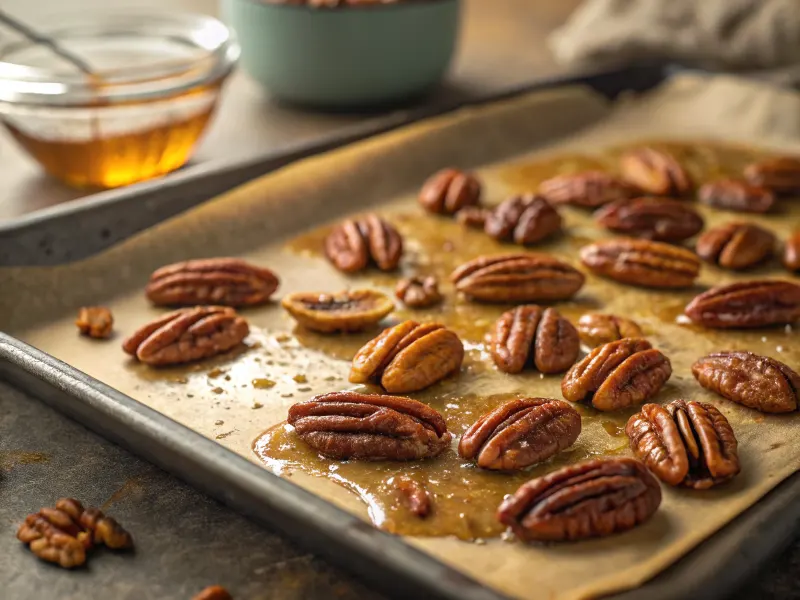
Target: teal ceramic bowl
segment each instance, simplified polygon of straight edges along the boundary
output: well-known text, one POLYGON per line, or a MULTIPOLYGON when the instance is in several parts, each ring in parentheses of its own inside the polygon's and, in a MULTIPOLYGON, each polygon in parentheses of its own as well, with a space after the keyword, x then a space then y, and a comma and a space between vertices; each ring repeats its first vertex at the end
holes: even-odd
POLYGON ((358 7, 316 8, 300 5, 263 3, 258 0, 222 0, 223 17, 235 31, 242 49, 241 63, 245 70, 274 96, 289 102, 335 109, 356 108, 396 102, 420 95, 437 83, 447 70, 455 49, 459 26, 460 0, 438 0, 416 1, 358 7))

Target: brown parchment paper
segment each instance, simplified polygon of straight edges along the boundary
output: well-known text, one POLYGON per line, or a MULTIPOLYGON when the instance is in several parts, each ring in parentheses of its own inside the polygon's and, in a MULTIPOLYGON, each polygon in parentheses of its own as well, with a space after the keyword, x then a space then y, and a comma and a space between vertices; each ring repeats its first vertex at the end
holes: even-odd
MULTIPOLYGON (((627 98, 612 104, 582 88, 552 90, 431 120, 296 164, 233 191, 197 209, 154 228, 92 259, 57 268, 0 269, 0 327, 255 461, 250 445, 260 432, 284 419, 289 405, 318 393, 347 387, 348 362, 333 360, 289 336, 293 326, 277 305, 246 311, 253 329, 249 350, 188 369, 155 371, 132 363, 120 350, 121 337, 162 312, 149 306, 140 291, 152 270, 166 263, 191 257, 241 255, 274 268, 282 276, 281 294, 308 289, 335 290, 365 282, 342 277, 319 258, 286 251, 282 243, 298 232, 364 207, 381 207, 381 211, 408 210, 420 182, 435 169, 451 164, 480 168, 489 200, 500 201, 510 190, 501 163, 527 154, 596 149, 620 141, 644 138, 722 139, 800 153, 800 95, 737 79, 683 76, 640 98, 627 98), (78 338, 72 322, 78 306, 105 303, 114 311, 118 336, 107 343, 78 338), (272 389, 256 389, 251 382, 260 377, 277 382, 272 389), (301 373, 308 381, 299 383, 292 378, 301 373)), ((445 538, 408 538, 408 542, 486 584, 514 597, 577 599, 634 587, 650 578, 745 509, 800 466, 800 447, 796 442, 800 415, 764 416, 712 397, 695 384, 688 367, 696 357, 721 348, 748 348, 800 367, 797 333, 789 327, 767 338, 756 332, 724 332, 703 337, 674 323, 674 316, 696 291, 662 298, 654 315, 651 293, 591 278, 569 311, 600 310, 633 316, 643 324, 650 339, 672 358, 674 374, 658 401, 686 396, 715 402, 731 420, 739 440, 743 473, 729 484, 703 493, 664 488, 664 502, 653 520, 631 532, 602 540, 544 547, 525 546, 496 539, 476 544, 445 538)), ((585 216, 568 215, 569 236, 544 248, 577 264, 575 239, 587 241, 604 235, 585 216)), ((305 477, 296 471, 290 480, 365 518, 364 506, 353 496, 328 480, 305 477)), ((783 237, 797 224, 800 204, 775 215, 753 217, 783 237)), ((523 379, 530 395, 559 397, 559 377, 523 379)), ((519 381, 499 375, 486 384, 492 392, 519 390, 519 381)), ((700 286, 742 277, 704 268, 700 286)), ((579 443, 609 447, 608 434, 585 430, 579 443)), ((701 208, 709 226, 736 217, 701 208)), ((758 270, 757 275, 786 276, 775 267, 758 270)), ((475 242, 475 254, 486 251, 494 241, 475 242)))

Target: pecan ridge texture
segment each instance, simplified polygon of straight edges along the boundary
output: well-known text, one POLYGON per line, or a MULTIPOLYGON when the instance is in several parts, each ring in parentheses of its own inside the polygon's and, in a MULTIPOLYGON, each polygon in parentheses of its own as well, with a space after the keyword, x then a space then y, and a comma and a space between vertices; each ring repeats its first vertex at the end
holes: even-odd
POLYGON ((347 290, 332 294, 321 292, 301 292, 289 294, 282 299, 281 305, 299 324, 308 329, 323 333, 346 332, 357 332, 376 326, 378 322, 394 310, 394 304, 385 294, 372 290, 347 290))
POLYGON ((649 194, 660 196, 672 195, 681 196, 689 194, 692 190, 692 182, 687 172, 675 158, 668 153, 649 148, 643 147, 625 153, 620 159, 620 169, 623 180, 649 194))
POLYGON ((626 429, 632 451, 660 479, 669 485, 705 489, 729 480, 740 471, 736 437, 726 417, 713 404, 678 399, 664 406, 646 403, 641 410, 629 419, 626 429))
POLYGON ((424 277, 417 277, 402 279, 397 283, 395 290, 396 297, 402 301, 407 306, 413 308, 423 308, 432 306, 442 302, 443 297, 439 290, 437 278, 433 276, 428 276, 424 277))
POLYGON ((111 312, 108 308, 99 306, 93 307, 82 307, 75 322, 81 334, 96 339, 106 339, 111 336, 113 329, 113 316, 111 312))
POLYGON ((600 171, 588 171, 579 173, 556 176, 541 183, 537 192, 553 204, 568 204, 579 207, 588 208, 595 208, 616 201, 630 199, 640 194, 640 190, 607 173, 600 171))
POLYGON ((406 321, 384 331, 361 348, 353 359, 349 379, 354 383, 379 382, 384 389, 392 393, 404 393, 421 390, 460 370, 464 355, 463 344, 457 335, 440 324, 434 323, 420 324, 414 321, 406 321))
POLYGON ((780 324, 790 324, 800 319, 800 285, 788 281, 776 280, 754 280, 715 287, 695 297, 686 307, 684 312, 695 323, 712 328, 749 328, 780 324))
POLYGON ((578 322, 577 329, 581 341, 591 348, 607 343, 625 338, 639 338, 644 337, 643 331, 635 321, 612 314, 597 314, 593 313, 581 316, 578 322))
POLYGON ((384 395, 370 395, 347 391, 342 391, 317 396, 307 401, 293 405, 289 410, 288 421, 303 441, 325 456, 341 460, 353 459, 362 460, 417 460, 436 456, 449 446, 452 437, 441 414, 421 402, 408 398, 384 395))
POLYGON ((690 238, 702 230, 704 221, 698 213, 684 202, 663 198, 644 197, 631 200, 619 201, 605 205, 596 211, 594 217, 599 224, 610 230, 632 236, 659 241, 677 242, 690 238))
POLYGON ((790 195, 800 191, 800 159, 789 157, 774 157, 752 163, 745 168, 744 173, 745 178, 750 184, 766 188, 780 195, 790 195))
POLYGON ((457 169, 448 168, 440 171, 431 176, 423 185, 419 194, 418 201, 425 209, 433 213, 452 215, 467 207, 474 207, 480 205, 481 185, 479 181, 474 175, 457 169))
POLYGON ((484 415, 462 435, 458 448, 460 456, 468 460, 476 460, 478 466, 485 469, 509 471, 521 469, 546 460, 574 443, 581 431, 581 417, 566 401, 542 398, 520 398, 507 402, 484 415))
POLYGON ((500 522, 510 527, 517 537, 524 541, 572 541, 595 537, 602 537, 628 530, 646 521, 654 514, 661 502, 660 485, 641 462, 628 458, 590 460, 565 467, 524 484, 500 505, 497 516, 500 522))
POLYGON ((359 218, 346 220, 337 225, 325 240, 325 255, 337 269, 346 273, 353 273, 363 270, 373 263, 382 271, 391 271, 397 268, 403 251, 403 244, 401 235, 391 224, 374 214, 369 214, 359 218))
POLYGON ((706 261, 728 269, 745 269, 759 264, 772 256, 776 242, 775 236, 769 231, 755 224, 740 222, 734 222, 707 230, 697 239, 696 250, 699 257, 706 261))
POLYGON ((517 244, 524 245, 533 245, 561 231, 562 225, 562 218, 556 209, 546 200, 542 197, 534 194, 524 194, 511 197, 500 204, 487 216, 484 226, 485 233, 500 241, 512 241, 517 244))
POLYGON ((698 198, 701 203, 721 209, 739 212, 762 213, 768 212, 775 202, 775 197, 772 192, 764 188, 751 185, 744 181, 736 179, 723 179, 703 184, 698 193, 698 198))

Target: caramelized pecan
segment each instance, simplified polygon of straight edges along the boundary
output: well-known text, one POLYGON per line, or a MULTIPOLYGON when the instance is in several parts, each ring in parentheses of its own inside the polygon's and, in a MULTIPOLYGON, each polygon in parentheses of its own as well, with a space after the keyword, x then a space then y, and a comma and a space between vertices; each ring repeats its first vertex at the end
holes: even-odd
POLYGON ((661 196, 668 195, 683 196, 689 194, 692 190, 692 183, 687 173, 677 160, 667 153, 649 148, 640 148, 628 152, 620 157, 620 168, 623 180, 647 193, 661 196))
POLYGON ((594 208, 616 201, 629 199, 640 193, 636 188, 607 173, 600 171, 589 171, 580 173, 556 176, 541 183, 537 192, 553 204, 568 204, 579 207, 594 208))
POLYGON ((430 212, 444 214, 454 214, 467 207, 476 206, 480 203, 481 185, 478 179, 471 174, 455 169, 450 168, 441 170, 430 177, 421 188, 418 199, 420 204, 430 212))
POLYGON ((409 476, 401 475, 391 479, 395 489, 400 496, 402 501, 407 507, 411 513, 420 518, 425 518, 432 512, 432 502, 425 485, 409 476))
POLYGON ((694 322, 709 328, 742 328, 761 327, 778 324, 790 324, 800 319, 800 285, 783 280, 756 280, 715 287, 695 297, 686 307, 684 312, 694 322))
POLYGON ((784 248, 783 263, 786 269, 793 272, 797 272, 800 271, 800 230, 796 230, 787 240, 784 248))
POLYGON ((327 457, 342 460, 354 459, 363 460, 417 460, 436 456, 449 446, 451 438, 443 418, 437 411, 418 401, 408 398, 384 395, 369 395, 348 391, 342 391, 317 396, 307 401, 293 405, 289 410, 288 421, 303 441, 327 457))
POLYGON ((698 197, 700 202, 707 205, 726 210, 741 212, 763 213, 768 212, 775 202, 774 194, 767 189, 749 184, 745 181, 737 179, 723 179, 704 184, 699 190, 698 197))
POLYGON ((711 229, 703 233, 697 240, 696 251, 699 257, 708 262, 717 264, 721 267, 735 270, 744 269, 758 264, 772 256, 776 242, 775 236, 769 231, 757 225, 740 222, 734 222, 711 229))
POLYGON ((100 306, 94 307, 82 307, 75 322, 81 334, 96 339, 106 339, 111 336, 113 328, 113 317, 111 312, 108 308, 100 306))
POLYGON ((532 362, 540 372, 550 374, 566 371, 576 360, 580 349, 578 334, 574 327, 553 308, 544 309, 536 305, 523 305, 504 313, 494 324, 490 348, 494 362, 501 371, 514 374, 520 372, 532 362))
POLYGON ((702 230, 704 222, 702 218, 693 208, 682 202, 664 198, 641 197, 636 199, 614 202, 596 210, 595 220, 601 225, 613 231, 652 240, 677 242, 690 238, 702 230))
POLYGON ((353 360, 349 378, 352 383, 366 383, 372 381, 379 381, 383 388, 392 393, 404 393, 421 390, 460 370, 464 354, 463 346, 457 335, 442 325, 434 323, 422 324, 412 321, 406 321, 394 327, 387 329, 360 349, 353 360))
POLYGON ((745 168, 744 175, 748 182, 754 185, 766 188, 777 194, 791 195, 800 191, 800 159, 789 157, 774 157, 752 163, 745 168))
POLYGON ((532 194, 526 194, 512 197, 503 202, 492 211, 486 219, 484 229, 487 234, 500 241, 512 241, 517 244, 524 245, 535 244, 561 231, 562 223, 562 218, 556 209, 542 197, 532 194))
POLYGON ((308 329, 324 333, 361 331, 375 326, 382 319, 394 310, 394 304, 388 297, 379 292, 371 290, 351 290, 331 294, 316 292, 301 292, 289 294, 282 299, 281 305, 299 324, 308 329))
POLYGON ((459 455, 468 460, 476 459, 478 466, 486 469, 507 471, 522 469, 536 463, 543 462, 574 443, 581 431, 581 418, 577 411, 564 401, 544 398, 523 398, 509 401, 484 415, 463 434, 458 447, 459 455))
POLYGON ((640 338, 645 335, 638 324, 633 320, 610 314, 586 314, 579 319, 577 329, 581 341, 590 347, 594 347, 625 338, 640 338))
POLYGON ((455 216, 457 222, 467 227, 479 229, 484 229, 485 223, 491 212, 489 209, 473 206, 471 207, 466 207, 458 211, 455 216))
POLYGON ((599 411, 611 411, 641 404, 655 394, 671 376, 672 370, 669 359, 644 339, 626 338, 596 348, 580 362, 576 364, 567 372, 562 381, 562 395, 568 400, 574 402, 590 402, 599 411))
POLYGON ((726 481, 739 473, 740 469, 735 435, 726 417, 711 404, 678 399, 663 407, 656 404, 645 404, 640 412, 632 416, 627 423, 626 429, 632 451, 660 479, 666 483, 675 486, 680 485, 696 489, 705 489, 726 481))
POLYGON ((625 238, 617 238, 602 241, 583 247, 580 252, 582 263, 595 273, 631 285, 659 288, 679 288, 690 287, 699 274, 701 264, 695 254, 688 250, 663 243, 625 238))
POLYGON ((406 306, 413 308, 423 308, 432 306, 441 303, 443 298, 438 288, 438 282, 434 276, 428 276, 424 278, 416 277, 408 279, 403 279, 399 281, 395 289, 396 297, 402 301, 406 306))
POLYGON ((692 373, 702 386, 732 401, 766 413, 781 413, 797 411, 800 407, 800 375, 787 365, 774 359, 745 351, 725 351, 708 355, 695 362, 692 366, 692 373))
POLYGON ((153 366, 179 364, 212 357, 232 349, 244 340, 249 332, 247 321, 230 308, 214 306, 205 306, 189 309, 183 309, 169 313, 144 326, 123 342, 123 350, 143 363, 153 366))
POLYGON ((253 265, 245 261, 234 258, 216 258, 212 259, 191 260, 164 266, 153 273, 145 290, 146 297, 154 304, 160 306, 191 306, 204 304, 221 305, 236 307, 256 305, 266 303, 279 286, 279 279, 271 270, 253 265))
POLYGON ((639 461, 628 458, 596 459, 564 467, 556 471, 523 484, 513 495, 504 500, 498 510, 498 520, 507 526, 523 541, 571 541, 605 536, 631 529, 647 520, 654 514, 661 502, 661 490, 658 482, 639 461))
POLYGON ((193 597, 192 600, 233 600, 233 598, 227 590, 221 586, 217 585, 213 585, 206 588, 193 597))
POLYGON ((531 253, 529 254, 510 254, 479 257, 460 266, 451 274, 451 280, 455 285, 456 289, 471 299, 486 302, 514 303, 519 302, 564 300, 573 296, 582 286, 585 280, 584 275, 566 263, 548 255, 531 253))
POLYGON ((357 272, 364 269, 372 262, 382 271, 391 271, 396 269, 401 257, 403 248, 402 238, 395 228, 387 222, 373 213, 360 218, 345 220, 333 229, 325 241, 325 254, 336 268, 346 273, 357 272))

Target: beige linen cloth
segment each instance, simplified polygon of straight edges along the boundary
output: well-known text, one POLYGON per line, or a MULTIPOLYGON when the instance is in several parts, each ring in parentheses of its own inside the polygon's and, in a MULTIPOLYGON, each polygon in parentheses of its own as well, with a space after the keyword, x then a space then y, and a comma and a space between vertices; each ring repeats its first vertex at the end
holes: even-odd
POLYGON ((800 0, 586 0, 571 16, 567 23, 551 36, 550 47, 558 62, 571 66, 604 68, 635 63, 660 61, 717 70, 752 74, 787 83, 800 83, 800 0))

